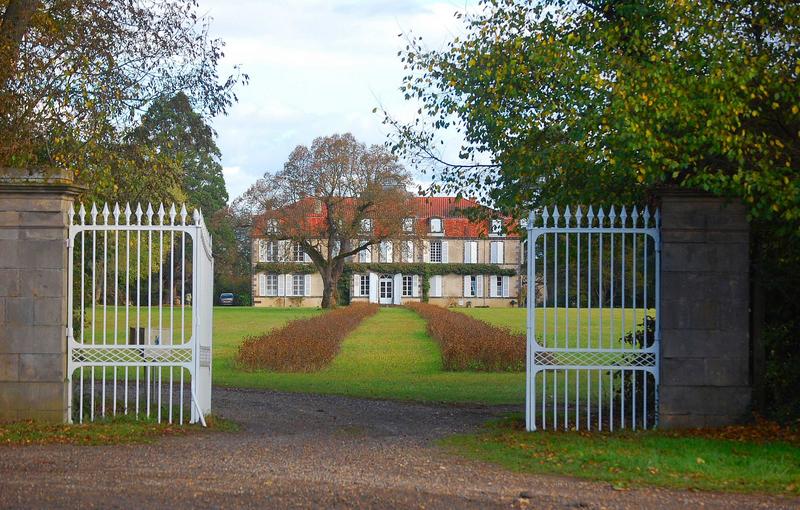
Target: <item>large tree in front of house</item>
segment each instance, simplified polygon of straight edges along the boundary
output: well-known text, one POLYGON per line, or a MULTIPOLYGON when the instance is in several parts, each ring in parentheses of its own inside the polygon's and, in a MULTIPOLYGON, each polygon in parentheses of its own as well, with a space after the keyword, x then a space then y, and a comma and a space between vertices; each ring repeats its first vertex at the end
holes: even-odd
POLYGON ((266 234, 271 239, 289 241, 288 245, 299 246, 309 257, 321 276, 324 287, 321 307, 330 308, 336 305, 336 289, 348 258, 383 241, 411 237, 413 233, 405 220, 412 215, 413 206, 412 197, 407 188, 411 183, 411 175, 385 147, 378 145, 366 146, 348 133, 316 138, 309 147, 301 145, 293 150, 281 171, 274 174, 268 173, 248 190, 238 204, 250 210, 253 220, 253 232, 266 234))

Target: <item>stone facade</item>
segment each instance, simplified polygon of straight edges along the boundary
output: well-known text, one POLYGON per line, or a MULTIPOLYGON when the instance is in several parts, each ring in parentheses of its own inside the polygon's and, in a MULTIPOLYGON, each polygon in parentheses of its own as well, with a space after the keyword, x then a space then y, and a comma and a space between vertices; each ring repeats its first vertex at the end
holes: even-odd
POLYGON ((67 293, 67 212, 71 208, 73 195, 77 192, 68 173, 59 171, 0 169, 0 420, 38 419, 56 422, 67 421, 66 351, 67 293))
POLYGON ((718 426, 738 422, 749 417, 751 398, 749 363, 749 227, 743 205, 693 192, 664 191, 661 200, 662 226, 661 330, 662 334, 661 357, 660 423, 663 428, 718 426))

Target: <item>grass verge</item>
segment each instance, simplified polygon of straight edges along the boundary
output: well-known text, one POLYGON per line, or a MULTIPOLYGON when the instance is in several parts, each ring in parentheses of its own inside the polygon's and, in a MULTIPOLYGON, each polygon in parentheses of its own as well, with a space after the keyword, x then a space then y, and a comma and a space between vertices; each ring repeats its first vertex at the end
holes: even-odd
POLYGON ((234 432, 238 430, 238 424, 216 416, 205 417, 208 427, 204 428, 200 425, 180 425, 156 422, 151 420, 137 420, 131 417, 120 416, 85 424, 52 424, 33 421, 23 421, 7 423, 0 423, 0 445, 62 444, 81 445, 101 445, 139 443, 150 443, 162 437, 181 436, 208 430, 224 432, 234 432))
POLYGON ((739 427, 740 434, 729 434, 731 428, 681 432, 646 431, 603 434, 583 432, 525 432, 522 417, 515 416, 493 423, 477 434, 452 436, 441 441, 441 445, 453 453, 470 458, 495 463, 515 471, 540 474, 563 475, 609 482, 616 488, 652 486, 680 489, 751 493, 765 493, 794 496, 800 495, 800 444, 797 434, 774 433, 774 425, 764 433, 750 432, 744 427, 739 427))

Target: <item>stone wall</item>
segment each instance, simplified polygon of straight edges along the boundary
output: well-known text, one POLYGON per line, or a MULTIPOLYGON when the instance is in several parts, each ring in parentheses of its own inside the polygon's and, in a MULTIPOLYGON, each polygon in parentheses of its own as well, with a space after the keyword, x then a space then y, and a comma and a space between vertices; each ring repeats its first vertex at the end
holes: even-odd
POLYGON ((58 171, 26 170, 0 168, 0 420, 38 419, 59 422, 67 420, 66 355, 67 292, 67 214, 77 189, 72 186, 71 175, 58 171))
POLYGON ((660 427, 667 428, 715 426, 739 422, 748 417, 751 401, 749 361, 749 228, 745 208, 740 204, 690 191, 664 191, 661 196, 662 230, 661 326, 662 336, 661 359, 660 427))

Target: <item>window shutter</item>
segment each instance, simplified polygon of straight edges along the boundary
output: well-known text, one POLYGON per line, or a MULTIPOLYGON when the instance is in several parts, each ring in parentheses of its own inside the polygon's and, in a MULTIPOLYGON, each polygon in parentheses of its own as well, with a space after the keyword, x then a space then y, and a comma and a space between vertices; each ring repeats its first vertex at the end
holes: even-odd
POLYGON ((496 263, 499 264, 504 264, 504 245, 503 241, 495 243, 497 246, 497 259, 496 263))
POLYGON ((402 274, 394 274, 393 288, 394 286, 393 293, 393 304, 401 304, 402 288, 402 274))
POLYGON ((258 295, 261 296, 265 296, 266 294, 266 274, 262 273, 261 272, 258 276, 258 295))
POLYGON ((285 296, 286 294, 286 288, 285 284, 287 276, 287 275, 283 274, 279 274, 278 277, 278 296, 285 296))
POLYGON ((308 263, 311 262, 311 258, 308 253, 304 252, 303 251, 304 257, 304 262, 308 263))
POLYGON ((419 275, 413 275, 412 290, 412 296, 414 297, 418 297, 420 296, 419 279, 419 275))
POLYGON ((390 241, 386 241, 386 256, 385 261, 389 263, 393 262, 393 243, 390 241))
POLYGON ((311 279, 312 275, 311 274, 307 274, 305 275, 304 276, 304 291, 303 295, 305 296, 309 296, 310 295, 311 287, 311 279))
POLYGON ((503 297, 509 297, 510 293, 510 277, 508 276, 503 276, 502 279, 502 289, 503 297))
POLYGON ((497 295, 496 276, 492 275, 491 275, 489 277, 489 297, 493 298, 496 297, 500 297, 497 295))
POLYGON ((473 263, 477 263, 479 262, 478 253, 478 245, 477 241, 474 241, 470 242, 471 251, 470 262, 473 263))
POLYGON ((414 245, 413 241, 406 241, 406 258, 405 262, 409 263, 414 262, 414 245))
POLYGON ((290 245, 288 240, 282 240, 278 242, 278 256, 276 261, 288 261, 291 257, 290 249, 290 245))
POLYGON ((448 251, 448 242, 446 241, 442 241, 441 243, 442 257, 442 263, 447 263, 449 262, 448 251))
POLYGON ((463 293, 464 297, 471 297, 471 285, 470 276, 468 275, 464 275, 463 280, 463 293))
POLYGON ((428 241, 424 241, 423 246, 423 262, 425 263, 429 263, 430 261, 430 242, 428 241))
POLYGON ((490 263, 497 263, 497 243, 491 241, 490 246, 490 263))
POLYGON ((377 274, 370 272, 369 275, 369 303, 378 303, 378 288, 379 280, 377 274))
POLYGON ((259 239, 258 242, 258 262, 266 262, 266 241, 263 239, 259 239))
POLYGON ((483 297, 484 293, 483 284, 483 275, 477 275, 476 278, 476 296, 479 297, 483 297))
POLYGON ((352 294, 356 297, 360 297, 361 283, 361 275, 359 274, 354 274, 353 277, 353 290, 352 294))
POLYGON ((464 263, 470 263, 471 261, 470 256, 471 258, 470 242, 465 240, 464 245, 464 257, 463 259, 464 263))
POLYGON ((429 289, 429 297, 441 297, 442 291, 441 292, 442 279, 441 275, 432 275, 429 281, 430 288, 429 289))

